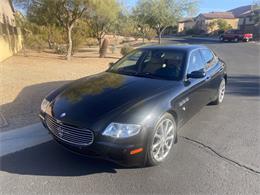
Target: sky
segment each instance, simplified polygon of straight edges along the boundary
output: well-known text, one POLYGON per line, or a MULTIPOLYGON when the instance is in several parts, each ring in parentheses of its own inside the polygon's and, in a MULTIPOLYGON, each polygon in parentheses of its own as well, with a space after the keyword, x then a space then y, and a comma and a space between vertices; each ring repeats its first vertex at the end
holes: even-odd
MULTIPOLYGON (((225 11, 241 6, 245 5, 249 5, 253 3, 255 1, 253 0, 198 0, 198 13, 202 13, 214 11, 225 11)), ((134 6, 138 0, 120 0, 129 8, 130 8, 134 6)))
MULTIPOLYGON (((260 1, 260 0, 196 0, 194 1, 198 1, 198 13, 196 14, 209 12, 216 11, 225 11, 241 6, 253 4, 253 2, 260 1)), ((130 9, 134 7, 138 0, 118 0, 119 2, 123 4, 129 9, 130 9)), ((19 7, 15 7, 17 8, 21 11, 23 12, 25 10, 19 9, 19 7)))

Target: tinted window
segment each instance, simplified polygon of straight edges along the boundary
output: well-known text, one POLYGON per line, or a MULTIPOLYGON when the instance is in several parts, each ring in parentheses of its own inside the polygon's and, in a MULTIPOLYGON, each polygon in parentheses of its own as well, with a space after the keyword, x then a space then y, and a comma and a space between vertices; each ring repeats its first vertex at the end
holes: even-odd
POLYGON ((192 53, 190 56, 189 64, 187 73, 189 74, 194 71, 198 71, 204 69, 205 67, 204 68, 205 62, 204 64, 204 59, 202 59, 202 57, 199 51, 200 50, 197 50, 193 52, 192 53))
MULTIPOLYGON (((127 55, 124 59, 124 60, 119 62, 117 65, 118 67, 120 64, 120 68, 123 68, 136 66, 138 61, 142 54, 142 52, 141 51, 137 51, 132 53, 130 54, 132 55, 127 55)), ((113 67, 113 68, 117 68, 115 67, 117 66, 113 67)))
POLYGON ((186 53, 182 51, 153 49, 146 49, 144 50, 136 50, 123 58, 114 65, 109 71, 114 72, 121 74, 126 74, 136 76, 153 78, 157 79, 161 79, 180 80, 183 74, 184 65, 186 53))
POLYGON ((214 57, 211 51, 207 49, 202 49, 201 52, 204 59, 206 63, 208 63, 212 61, 214 57))
POLYGON ((183 69, 183 65, 185 58, 185 54, 186 53, 177 51, 169 50, 150 50, 152 51, 148 51, 146 56, 142 64, 141 71, 142 73, 146 73, 154 75, 160 77, 168 79, 180 79, 183 69))

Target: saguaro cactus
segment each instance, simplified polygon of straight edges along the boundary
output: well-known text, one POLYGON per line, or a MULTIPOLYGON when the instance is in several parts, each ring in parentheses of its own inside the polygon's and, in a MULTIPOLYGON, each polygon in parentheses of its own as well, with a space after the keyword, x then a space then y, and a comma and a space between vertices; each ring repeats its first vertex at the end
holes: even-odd
POLYGON ((102 43, 100 50, 99 49, 100 58, 102 58, 106 57, 106 55, 108 47, 109 42, 108 39, 104 39, 104 41, 102 43))

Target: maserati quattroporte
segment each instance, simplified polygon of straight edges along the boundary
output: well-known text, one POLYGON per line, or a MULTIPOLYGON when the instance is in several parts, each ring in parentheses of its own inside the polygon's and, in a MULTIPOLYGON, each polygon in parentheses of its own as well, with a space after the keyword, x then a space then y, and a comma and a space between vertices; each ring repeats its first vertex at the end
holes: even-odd
POLYGON ((181 126, 203 107, 208 104, 219 104, 223 101, 227 79, 226 64, 214 52, 205 46, 193 45, 185 45, 183 46, 149 46, 137 49, 122 58, 108 68, 105 72, 79 79, 51 92, 43 101, 41 105, 40 117, 44 126, 49 130, 55 140, 70 150, 80 154, 108 159, 126 166, 134 166, 157 165, 165 160, 177 142, 177 129, 181 126))

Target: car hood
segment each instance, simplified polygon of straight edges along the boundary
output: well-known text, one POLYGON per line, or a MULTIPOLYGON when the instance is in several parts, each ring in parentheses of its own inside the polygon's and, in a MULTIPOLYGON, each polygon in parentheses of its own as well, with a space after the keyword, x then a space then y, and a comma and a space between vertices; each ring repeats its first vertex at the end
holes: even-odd
POLYGON ((73 82, 65 88, 52 100, 50 108, 50 114, 55 118, 69 124, 74 124, 81 127, 89 127, 94 123, 106 116, 111 116, 117 112, 115 111, 121 109, 124 107, 128 108, 140 102, 159 94, 168 89, 170 84, 171 85, 178 82, 163 80, 151 79, 147 78, 130 76, 113 73, 106 72, 83 78, 73 82), (66 113, 64 117, 64 113, 66 113))

